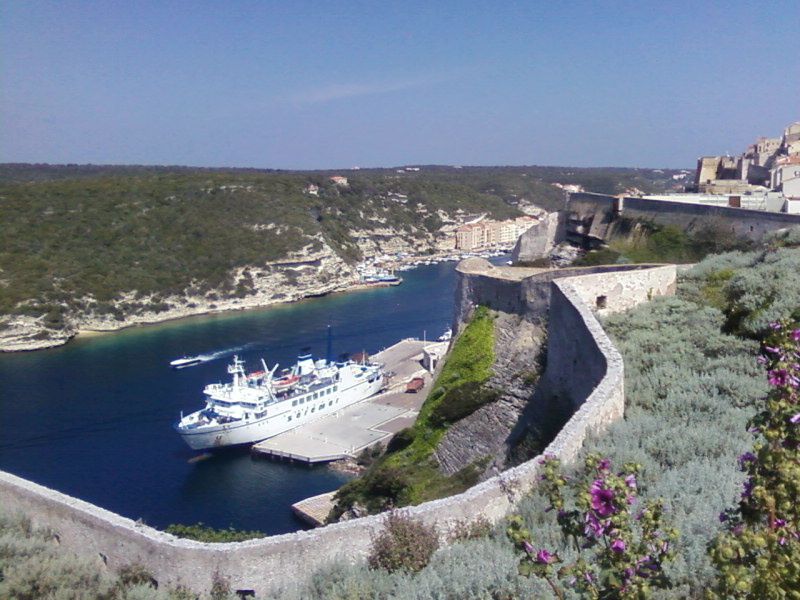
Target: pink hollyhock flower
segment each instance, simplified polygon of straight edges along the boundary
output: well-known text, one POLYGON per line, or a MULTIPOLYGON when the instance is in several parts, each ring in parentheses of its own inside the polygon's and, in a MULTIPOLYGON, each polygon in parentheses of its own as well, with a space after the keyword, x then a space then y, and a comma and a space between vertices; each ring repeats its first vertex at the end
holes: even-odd
POLYGON ((606 527, 597 517, 594 513, 590 511, 586 515, 584 532, 587 536, 592 535, 595 537, 599 537, 605 533, 606 527))
POLYGON ((625 551, 626 547, 624 540, 617 538, 612 541, 610 545, 611 550, 617 553, 621 553, 625 551))
POLYGON ((604 480, 595 480, 590 488, 591 504, 593 510, 602 517, 608 517, 616 512, 614 504, 614 494, 613 490, 606 488, 604 480))
POLYGON ((546 549, 542 549, 537 552, 536 557, 536 561, 541 564, 550 564, 555 561, 555 557, 546 549))
POLYGON ((776 369, 768 372, 768 380, 771 385, 778 387, 787 385, 789 378, 788 372, 784 369, 776 369))

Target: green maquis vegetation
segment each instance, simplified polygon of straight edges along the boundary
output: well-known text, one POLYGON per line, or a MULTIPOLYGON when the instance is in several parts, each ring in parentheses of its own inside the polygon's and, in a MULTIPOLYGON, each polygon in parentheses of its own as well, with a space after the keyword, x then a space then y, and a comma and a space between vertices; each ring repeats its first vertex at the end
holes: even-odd
POLYGON ((225 529, 219 529, 207 526, 201 523, 193 525, 173 524, 168 526, 165 531, 177 537, 195 540, 202 542, 217 543, 245 541, 251 539, 263 538, 267 535, 260 531, 253 531, 239 530, 232 527, 225 529))
POLYGON ((754 243, 748 239, 735 236, 728 230, 712 221, 689 233, 679 227, 623 218, 606 246, 588 253, 574 262, 574 266, 585 266, 620 263, 668 262, 681 264, 697 262, 709 255, 737 250, 744 251, 753 249, 754 243))
POLYGON ((555 210, 563 206, 564 192, 553 184, 576 184, 597 192, 618 193, 634 187, 652 193, 670 188, 672 171, 641 169, 583 169, 552 167, 422 167, 418 172, 401 169, 369 169, 344 172, 350 184, 338 187, 330 179, 334 171, 290 172, 249 169, 209 169, 177 167, 0 164, 0 315, 21 314, 44 317, 45 327, 63 329, 66 317, 85 314, 110 315, 122 320, 130 313, 166 310, 165 299, 184 294, 207 298, 245 296, 253 293, 253 276, 269 262, 282 259, 295 250, 319 251, 324 243, 347 262, 362 258, 355 239, 387 227, 408 240, 428 239, 443 226, 443 216, 485 214, 498 219, 515 217, 524 203, 555 210), (303 192, 310 183, 319 186, 318 195, 303 192), (239 269, 249 269, 237 282, 232 275, 239 269))
POLYGON ((449 214, 459 210, 467 214, 485 212, 497 218, 515 217, 520 212, 499 198, 461 184, 423 180, 400 182, 378 174, 351 179, 349 187, 337 186, 324 174, 170 169, 102 169, 70 174, 59 170, 54 176, 21 181, 20 172, 5 168, 5 178, 0 177, 0 314, 44 315, 49 328, 62 328, 65 315, 85 313, 112 314, 122 320, 126 314, 142 310, 163 311, 164 298, 181 294, 243 296, 253 293, 250 275, 235 283, 232 277, 237 268, 259 268, 299 250, 316 251, 325 243, 348 263, 361 258, 354 237, 387 226, 412 239, 438 231, 442 223, 439 210, 449 214), (307 184, 319 185, 318 196, 304 193, 307 184), (135 293, 130 301, 119 303, 121 293, 135 293), (405 202, 392 201, 391 194, 403 194, 405 202))
POLYGON ((423 405, 414 426, 397 434, 390 444, 385 455, 375 462, 364 475, 345 484, 337 493, 335 506, 330 517, 334 521, 357 504, 364 507, 370 512, 378 512, 392 506, 411 505, 461 492, 474 484, 486 465, 474 464, 449 477, 441 473, 433 456, 433 452, 451 424, 468 415, 484 404, 496 398, 497 392, 488 386, 494 360, 494 319, 487 307, 478 307, 470 322, 456 341, 440 374, 434 384, 432 392, 423 405))

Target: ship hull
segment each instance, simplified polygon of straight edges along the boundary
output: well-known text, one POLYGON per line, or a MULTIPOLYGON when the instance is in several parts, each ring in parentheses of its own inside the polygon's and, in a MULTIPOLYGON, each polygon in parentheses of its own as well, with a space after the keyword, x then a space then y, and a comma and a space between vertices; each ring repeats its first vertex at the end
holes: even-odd
POLYGON ((313 407, 308 404, 301 408, 293 407, 291 401, 279 403, 267 417, 247 421, 241 420, 229 423, 192 429, 176 427, 177 431, 192 450, 205 450, 256 443, 338 411, 345 407, 365 399, 379 392, 383 385, 383 377, 378 377, 373 381, 363 380, 324 399, 315 402, 313 407))

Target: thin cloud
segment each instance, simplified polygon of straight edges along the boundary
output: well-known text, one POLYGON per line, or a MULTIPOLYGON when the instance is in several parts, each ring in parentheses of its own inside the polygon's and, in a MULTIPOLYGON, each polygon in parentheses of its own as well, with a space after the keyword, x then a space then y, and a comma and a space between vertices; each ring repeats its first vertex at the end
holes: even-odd
POLYGON ((338 100, 396 92, 438 83, 452 76, 441 76, 390 81, 363 83, 353 83, 331 84, 312 89, 293 95, 289 99, 292 103, 305 105, 325 103, 338 100))

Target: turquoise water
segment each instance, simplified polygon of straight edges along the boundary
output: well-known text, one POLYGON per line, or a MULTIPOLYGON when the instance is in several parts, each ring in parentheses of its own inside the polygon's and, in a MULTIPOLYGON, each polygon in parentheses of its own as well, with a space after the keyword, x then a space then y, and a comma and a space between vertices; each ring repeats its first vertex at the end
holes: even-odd
POLYGON ((333 326, 333 354, 365 350, 374 353, 404 337, 439 336, 451 321, 455 280, 454 263, 442 263, 404 272, 404 285, 328 296, 262 310, 200 317, 73 341, 63 347, 37 352, 0 355, 0 409, 3 435, 0 439, 0 468, 158 528, 173 523, 204 523, 212 526, 257 529, 273 535, 301 528, 288 507, 298 500, 337 488, 346 478, 324 466, 310 467, 252 458, 246 450, 228 451, 196 463, 187 462, 194 456, 171 428, 181 411, 190 412, 202 406, 202 389, 206 383, 227 380, 225 367, 234 351, 246 360, 249 369, 258 370, 260 358, 289 367, 300 348, 310 346, 316 357, 326 355, 326 325, 333 326), (219 357, 197 366, 176 371, 169 369, 168 362, 183 355, 212 354, 219 357))

